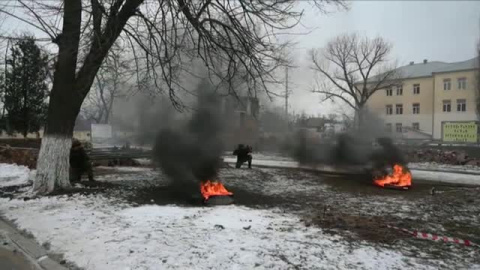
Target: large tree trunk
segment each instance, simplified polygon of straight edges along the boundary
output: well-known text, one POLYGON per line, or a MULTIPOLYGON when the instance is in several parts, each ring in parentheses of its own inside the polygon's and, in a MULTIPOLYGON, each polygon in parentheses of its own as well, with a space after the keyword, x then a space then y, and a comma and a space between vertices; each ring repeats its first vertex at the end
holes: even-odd
POLYGON ((47 120, 37 163, 37 172, 34 184, 34 191, 42 194, 49 193, 55 190, 70 187, 69 178, 69 155, 75 120, 84 97, 76 86, 76 75, 77 59, 80 35, 81 19, 81 11, 82 7, 81 0, 70 0, 64 2, 64 17, 62 34, 58 38, 59 51, 58 58, 55 69, 53 85, 50 97, 47 120))
MULTIPOLYGON (((49 107, 48 117, 37 163, 37 172, 34 187, 35 191, 42 194, 49 193, 57 189, 65 189, 70 187, 69 176, 69 157, 75 121, 80 109, 81 104, 83 100, 80 95, 72 95, 71 92, 77 92, 73 82, 67 82, 61 79, 54 81, 49 107)), ((56 70, 56 77, 61 76, 64 72, 56 70)))
MULTIPOLYGON (((120 34, 127 21, 135 12, 139 6, 144 0, 132 0, 125 2, 116 15, 109 18, 105 25, 105 31, 101 33, 101 27, 95 26, 95 34, 89 51, 85 58, 81 67, 77 73, 77 60, 80 40, 82 5, 82 0, 69 0, 64 2, 64 16, 62 32, 58 39, 59 51, 55 70, 53 86, 51 93, 46 127, 37 163, 37 173, 34 186, 36 192, 45 194, 55 190, 70 187, 69 180, 69 155, 73 133, 74 124, 82 103, 89 91, 103 60, 111 47, 120 34)), ((121 5, 117 5, 117 10, 121 5)))
POLYGON ((362 110, 360 109, 356 109, 354 113, 354 129, 358 130, 359 129, 362 127, 363 123, 363 117, 362 110))
POLYGON ((39 193, 44 194, 49 193, 57 189, 65 189, 70 187, 69 176, 69 153, 71 145, 71 136, 66 135, 44 134, 41 145, 39 157, 37 163, 37 169, 36 178, 34 184, 34 190, 39 193))
POLYGON ((356 130, 364 128, 367 123, 367 108, 364 106, 366 105, 361 103, 356 105, 357 107, 357 109, 355 111, 354 122, 354 126, 356 130))

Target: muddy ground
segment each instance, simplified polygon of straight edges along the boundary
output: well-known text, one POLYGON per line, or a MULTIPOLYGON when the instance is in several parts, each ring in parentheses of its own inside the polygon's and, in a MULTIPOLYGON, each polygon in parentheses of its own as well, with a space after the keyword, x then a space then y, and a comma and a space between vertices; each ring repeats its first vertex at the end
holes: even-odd
MULTIPOLYGON (((465 266, 471 263, 480 263, 480 247, 467 247, 460 245, 416 239, 406 234, 386 226, 390 225, 417 231, 460 238, 480 243, 480 187, 449 186, 415 180, 412 189, 405 191, 383 189, 372 185, 370 180, 366 176, 348 177, 335 177, 291 169, 234 169, 229 167, 221 170, 220 176, 228 189, 234 193, 235 204, 255 208, 271 208, 299 215, 306 226, 318 226, 328 233, 340 235, 349 241, 363 241, 369 244, 399 249, 409 256, 427 259, 438 259, 441 266, 448 268, 448 261, 462 262, 465 266), (435 195, 431 195, 431 188, 435 188, 435 195)), ((204 207, 199 193, 184 192, 170 187, 169 182, 160 172, 145 168, 130 171, 107 168, 96 168, 96 178, 100 181, 92 184, 87 182, 66 193, 100 193, 123 203, 127 202, 133 205, 154 204, 164 205, 169 204, 204 207)), ((0 190, 0 196, 7 197, 18 193, 21 189, 9 188, 0 190)))

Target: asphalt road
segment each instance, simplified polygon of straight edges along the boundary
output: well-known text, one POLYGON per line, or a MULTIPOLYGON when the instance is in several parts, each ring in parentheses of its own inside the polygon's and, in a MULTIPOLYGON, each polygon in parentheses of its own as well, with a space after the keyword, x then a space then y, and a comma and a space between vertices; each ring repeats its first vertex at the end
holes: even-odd
POLYGON ((22 253, 13 249, 9 246, 8 242, 1 243, 6 247, 0 247, 0 268, 3 270, 36 270, 37 268, 32 264, 29 261, 22 253))

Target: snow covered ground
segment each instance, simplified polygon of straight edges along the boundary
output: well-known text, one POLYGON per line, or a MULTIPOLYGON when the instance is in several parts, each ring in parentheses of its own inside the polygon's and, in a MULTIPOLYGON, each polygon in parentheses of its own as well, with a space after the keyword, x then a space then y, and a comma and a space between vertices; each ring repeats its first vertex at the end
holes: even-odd
MULTIPOLYGON (((414 179, 420 179, 426 181, 441 182, 445 183, 475 185, 480 185, 480 170, 465 174, 465 170, 462 171, 455 167, 449 166, 439 166, 437 169, 432 163, 428 166, 425 165, 409 164, 414 179)), ((276 168, 303 168, 295 161, 290 161, 282 160, 284 161, 270 160, 253 160, 253 166, 276 168)), ((327 172, 345 173, 346 174, 360 172, 358 167, 350 169, 341 169, 324 165, 326 166, 308 167, 303 167, 312 170, 327 172)), ((237 163, 235 158, 225 157, 224 161, 231 164, 237 163)))
MULTIPOLYGON (((294 161, 291 157, 282 155, 277 153, 261 152, 254 152, 252 155, 255 160, 263 160, 282 161, 294 161)), ((233 153, 231 152, 224 152, 224 157, 229 158, 235 158, 235 156, 231 154, 233 153)))
MULTIPOLYGON (((154 204, 153 200, 147 199, 147 204, 125 199, 131 195, 137 195, 142 186, 134 185, 136 189, 128 189, 126 182, 143 184, 147 191, 152 191, 168 182, 161 173, 150 168, 117 167, 113 168, 101 167, 95 177, 102 184, 109 184, 113 190, 96 193, 84 192, 26 200, 0 198, 0 213, 21 228, 32 234, 39 243, 50 247, 50 252, 64 255, 65 259, 84 269, 332 269, 480 269, 480 249, 416 240, 400 241, 403 237, 394 232, 388 231, 399 239, 395 244, 385 244, 348 237, 355 231, 350 228, 364 225, 356 221, 367 221, 367 230, 372 232, 387 221, 413 229, 450 235, 455 231, 460 238, 473 236, 480 217, 475 190, 445 189, 438 188, 438 196, 429 195, 430 186, 424 187, 419 186, 407 192, 385 190, 349 179, 326 179, 314 173, 297 170, 267 168, 248 170, 222 169, 219 176, 235 194, 236 205, 211 207, 154 204), (306 225, 306 213, 314 216, 325 211, 325 205, 338 223, 341 217, 356 217, 348 220, 355 223, 341 225, 347 229, 346 234, 326 232, 325 227, 306 225), (260 197, 261 203, 247 207, 251 200, 260 197)), ((9 170, 0 170, 0 176, 8 171, 10 175, 29 175, 24 168, 12 164, 9 170)))
MULTIPOLYGON (((441 171, 459 172, 476 173, 480 174, 480 167, 471 165, 460 165, 440 164, 433 162, 423 162, 419 163, 409 163, 409 167, 412 169, 419 169, 441 171)), ((272 164, 270 163, 282 164, 286 166, 296 166, 297 162, 290 157, 277 154, 273 153, 254 153, 253 156, 254 160, 259 162, 261 164, 272 164)), ((225 153, 224 159, 229 162, 233 162, 237 159, 228 153, 225 153)))
MULTIPOLYGON (((291 168, 295 168, 299 166, 298 162, 291 160, 285 160, 265 159, 256 159, 256 156, 254 156, 253 164, 260 166, 269 167, 278 167, 291 168)), ((236 157, 232 157, 228 156, 230 157, 224 157, 223 160, 228 163, 236 163, 236 157)))
MULTIPOLYGON (((291 157, 282 155, 277 153, 259 152, 255 152, 252 154, 254 159, 262 160, 266 160, 285 161, 293 161, 293 159, 291 157)), ((236 156, 232 155, 232 152, 224 152, 224 156, 231 158, 236 156)))
POLYGON ((19 166, 15 164, 8 164, 0 163, 0 187, 21 185, 26 184, 34 173, 34 171, 30 172, 29 168, 24 166, 19 166))
POLYGON ((454 172, 476 174, 480 175, 480 167, 471 165, 458 165, 444 164, 440 164, 432 162, 425 162, 421 163, 409 163, 409 167, 412 169, 427 170, 436 171, 440 171, 447 172, 445 171, 454 172))
POLYGON ((453 184, 470 185, 480 185, 480 174, 476 175, 459 173, 454 173, 438 171, 430 171, 411 169, 413 179, 438 182, 453 184))
POLYGON ((297 217, 270 210, 256 210, 237 206, 215 207, 144 206, 132 207, 115 203, 99 195, 84 196, 75 195, 71 197, 52 197, 26 201, 0 199, 0 209, 7 218, 14 220, 19 227, 33 234, 40 243, 49 243, 52 251, 64 254, 66 259, 85 269, 254 269, 400 269, 435 269, 428 266, 419 264, 416 259, 406 257, 399 252, 385 248, 373 247, 361 242, 351 244, 340 237, 324 234, 320 229, 304 226, 297 217))
POLYGON ((112 167, 108 166, 98 166, 97 169, 102 170, 112 171, 123 172, 139 172, 150 171, 153 169, 149 168, 141 167, 123 166, 112 167))

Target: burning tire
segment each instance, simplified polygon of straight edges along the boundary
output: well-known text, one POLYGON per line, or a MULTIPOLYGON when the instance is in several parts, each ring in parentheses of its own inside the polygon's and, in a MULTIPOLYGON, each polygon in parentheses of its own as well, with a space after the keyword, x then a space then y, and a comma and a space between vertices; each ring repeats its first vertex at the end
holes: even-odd
POLYGON ((382 176, 374 176, 374 184, 381 187, 393 189, 403 190, 407 190, 411 187, 412 183, 412 176, 410 170, 406 167, 399 164, 394 164, 391 173, 388 172, 382 176))
POLYGON ((233 195, 224 195, 220 196, 213 196, 206 200, 204 200, 204 204, 208 206, 221 205, 229 205, 234 203, 233 195))
POLYGON ((233 193, 228 191, 223 185, 222 183, 214 181, 207 180, 200 184, 200 190, 204 200, 203 200, 206 205, 225 205, 232 204, 234 200, 233 199, 233 193))

